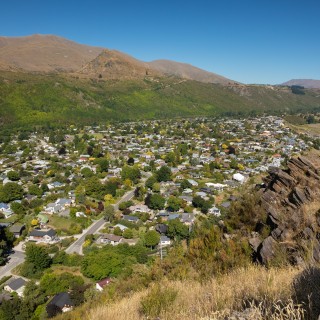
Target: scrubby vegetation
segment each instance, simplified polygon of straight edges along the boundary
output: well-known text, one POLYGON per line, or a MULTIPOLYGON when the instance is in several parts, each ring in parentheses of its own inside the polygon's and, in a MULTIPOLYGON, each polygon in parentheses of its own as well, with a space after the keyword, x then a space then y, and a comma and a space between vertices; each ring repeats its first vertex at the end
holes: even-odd
POLYGON ((313 108, 318 105, 317 93, 310 90, 303 90, 304 95, 292 93, 289 89, 279 87, 272 89, 261 86, 241 86, 229 87, 213 84, 207 84, 194 81, 181 81, 175 78, 161 78, 156 81, 145 80, 125 81, 86 80, 52 74, 44 75, 2 71, 0 75, 0 118, 2 126, 10 127, 20 125, 24 127, 38 125, 54 125, 58 127, 64 123, 89 123, 114 120, 131 120, 175 117, 210 116, 223 114, 228 115, 234 115, 272 111, 276 112, 309 109, 313 108), (259 109, 257 112, 257 104, 259 104, 259 109))

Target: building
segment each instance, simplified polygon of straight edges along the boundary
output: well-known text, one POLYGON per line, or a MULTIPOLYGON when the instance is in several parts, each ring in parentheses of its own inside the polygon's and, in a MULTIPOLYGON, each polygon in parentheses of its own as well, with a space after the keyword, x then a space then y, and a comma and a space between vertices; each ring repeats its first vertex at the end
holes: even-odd
POLYGON ((23 297, 23 292, 25 288, 26 282, 23 278, 13 278, 15 279, 10 279, 10 281, 4 286, 4 290, 9 291, 7 292, 13 293, 13 292, 17 293, 19 297, 23 297))

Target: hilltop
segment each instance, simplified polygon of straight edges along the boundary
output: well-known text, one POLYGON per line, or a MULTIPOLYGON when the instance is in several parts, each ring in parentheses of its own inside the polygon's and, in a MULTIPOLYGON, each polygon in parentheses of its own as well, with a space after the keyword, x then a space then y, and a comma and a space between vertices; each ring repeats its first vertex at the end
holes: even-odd
POLYGON ((89 62, 102 52, 103 48, 84 45, 53 35, 31 35, 33 36, 19 37, 0 37, 0 68, 3 70, 23 70, 29 72, 67 72, 79 70, 82 66, 84 64, 89 62))
POLYGON ((115 50, 107 50, 105 49, 94 59, 84 66, 78 71, 81 75, 85 77, 87 76, 104 79, 120 79, 124 80, 129 79, 138 79, 144 78, 147 74, 152 74, 156 75, 158 73, 150 70, 148 64, 142 62, 130 56, 115 50))

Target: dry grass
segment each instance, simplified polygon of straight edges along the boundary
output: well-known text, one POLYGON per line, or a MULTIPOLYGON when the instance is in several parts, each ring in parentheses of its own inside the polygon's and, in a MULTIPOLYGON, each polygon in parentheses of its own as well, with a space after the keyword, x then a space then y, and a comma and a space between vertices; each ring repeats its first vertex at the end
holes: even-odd
MULTIPOLYGON (((271 269, 268 270, 262 267, 253 266, 248 268, 236 270, 226 275, 214 278, 207 282, 202 284, 195 281, 189 281, 177 282, 167 281, 160 283, 164 288, 176 290, 177 296, 168 309, 163 311, 159 315, 159 319, 173 319, 182 320, 201 319, 205 320, 224 319, 238 311, 246 310, 248 314, 248 319, 303 319, 302 312, 290 299, 292 295, 292 284, 294 277, 301 271, 295 268, 271 269)), ((88 311, 83 319, 97 320, 108 319, 127 320, 148 319, 141 312, 141 299, 151 293, 151 288, 138 292, 129 297, 107 305, 101 305, 88 311)), ((77 319, 76 314, 75 317, 69 319, 77 319)))

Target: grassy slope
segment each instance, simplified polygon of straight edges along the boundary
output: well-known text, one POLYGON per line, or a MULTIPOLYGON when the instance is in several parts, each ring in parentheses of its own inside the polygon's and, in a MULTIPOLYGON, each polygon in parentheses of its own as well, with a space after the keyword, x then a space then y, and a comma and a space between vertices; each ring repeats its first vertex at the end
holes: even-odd
POLYGON ((125 81, 100 81, 74 78, 64 75, 45 75, 20 73, 0 72, 0 121, 2 125, 14 124, 27 125, 50 123, 76 122, 91 123, 95 121, 148 119, 156 118, 210 116, 230 112, 234 113, 267 110, 280 111, 319 107, 320 101, 317 92, 309 91, 304 95, 296 95, 284 90, 273 90, 269 88, 253 86, 245 87, 224 87, 220 85, 207 84, 194 81, 182 81, 176 78, 166 78, 125 81))
MULTIPOLYGON (((191 320, 196 319, 224 319, 236 310, 240 311, 244 309, 249 302, 256 301, 257 305, 253 308, 254 315, 251 319, 259 320, 266 319, 301 319, 301 311, 294 309, 291 300, 293 294, 292 285, 295 277, 300 273, 299 269, 292 268, 268 269, 257 266, 252 266, 246 269, 237 269, 228 274, 207 280, 202 284, 194 280, 176 281, 162 281, 161 285, 163 289, 177 292, 176 298, 164 308, 162 308, 159 319, 191 320), (270 316, 262 317, 261 311, 270 316), (280 300, 284 304, 280 307, 278 306, 280 300)), ((126 296, 121 299, 107 299, 108 295, 105 291, 105 297, 100 297, 89 305, 85 304, 74 311, 57 317, 56 320, 74 320, 78 319, 95 320, 106 319, 129 320, 136 320, 145 318, 141 312, 141 301, 147 296, 152 294, 153 285, 148 289, 144 289, 126 296)))

